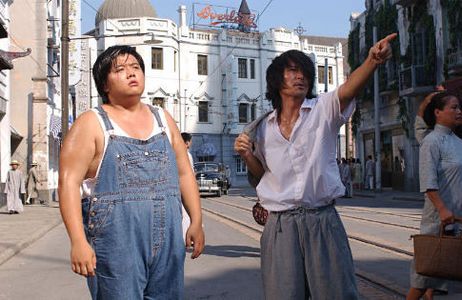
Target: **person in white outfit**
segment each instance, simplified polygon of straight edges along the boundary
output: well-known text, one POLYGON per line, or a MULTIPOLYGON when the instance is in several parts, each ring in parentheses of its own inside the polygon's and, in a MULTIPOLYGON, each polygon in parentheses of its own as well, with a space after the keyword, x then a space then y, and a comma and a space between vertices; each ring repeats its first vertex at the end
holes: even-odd
MULTIPOLYGON (((190 152, 190 148, 192 144, 192 136, 191 134, 186 132, 182 132, 181 135, 186 146, 187 150, 188 157, 193 171, 194 173, 194 162, 192 154, 190 152)), ((183 237, 187 236, 186 235, 186 232, 189 227, 190 223, 190 218, 185 209, 183 205, 182 208, 182 219, 183 237)))

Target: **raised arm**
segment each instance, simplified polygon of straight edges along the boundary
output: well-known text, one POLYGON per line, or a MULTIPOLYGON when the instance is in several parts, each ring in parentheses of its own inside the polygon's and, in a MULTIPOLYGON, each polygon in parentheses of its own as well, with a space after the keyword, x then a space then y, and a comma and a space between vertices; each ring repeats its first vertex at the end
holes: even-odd
POLYGON ((356 69, 350 76, 345 83, 340 86, 338 93, 341 111, 343 111, 364 87, 369 78, 371 77, 376 68, 387 60, 392 56, 392 50, 389 43, 396 38, 397 34, 393 33, 376 43, 369 51, 368 56, 361 66, 356 69))
POLYGON ((198 189, 194 174, 193 173, 185 145, 177 126, 175 122, 168 112, 164 111, 171 134, 172 146, 176 156, 181 194, 184 206, 190 217, 191 223, 186 234, 186 247, 194 246, 193 252, 191 257, 194 258, 198 257, 202 252, 204 247, 205 241, 204 233, 202 227, 202 218, 200 198, 198 189))
POLYGON ((71 243, 71 258, 72 270, 78 274, 85 276, 93 276, 96 265, 96 258, 93 250, 86 239, 83 226, 81 204, 80 186, 87 173, 96 153, 96 138, 97 134, 103 135, 102 131, 94 130, 98 127, 98 122, 93 112, 88 112, 83 114, 78 118, 65 138, 60 154, 59 181, 58 189, 61 214, 67 230, 71 243))

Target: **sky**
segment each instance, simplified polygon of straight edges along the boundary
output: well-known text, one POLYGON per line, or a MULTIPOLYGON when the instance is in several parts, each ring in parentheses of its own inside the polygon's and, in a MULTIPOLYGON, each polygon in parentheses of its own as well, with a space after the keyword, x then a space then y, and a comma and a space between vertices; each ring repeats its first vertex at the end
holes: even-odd
MULTIPOLYGON (((303 34, 308 35, 338 37, 347 37, 350 27, 349 19, 352 12, 361 12, 365 10, 365 0, 247 0, 250 9, 262 13, 259 19, 259 30, 264 31, 270 28, 283 27, 289 29, 293 29, 300 25, 306 30, 303 34), (270 3, 264 12, 265 6, 270 3)), ((188 24, 192 26, 192 9, 193 3, 204 3, 235 8, 239 8, 241 0, 184 0, 180 1, 162 0, 150 0, 160 18, 171 19, 178 24, 178 15, 177 10, 180 5, 186 5, 188 13, 188 24)), ((82 22, 82 34, 94 28, 94 21, 96 12, 105 0, 82 0, 81 6, 82 22)))

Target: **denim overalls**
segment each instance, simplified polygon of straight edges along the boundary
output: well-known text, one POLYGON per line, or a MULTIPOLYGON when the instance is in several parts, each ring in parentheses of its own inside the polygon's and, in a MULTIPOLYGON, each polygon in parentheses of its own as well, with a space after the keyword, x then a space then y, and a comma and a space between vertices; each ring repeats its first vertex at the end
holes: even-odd
POLYGON ((105 152, 92 196, 82 200, 83 221, 87 238, 95 251, 97 261, 96 276, 87 278, 92 299, 128 300, 133 299, 183 299, 185 246, 182 238, 181 217, 181 203, 176 158, 156 107, 149 106, 163 132, 145 141, 111 134, 113 127, 106 113, 101 107, 97 108, 104 122, 105 130, 110 133, 107 148, 105 152))

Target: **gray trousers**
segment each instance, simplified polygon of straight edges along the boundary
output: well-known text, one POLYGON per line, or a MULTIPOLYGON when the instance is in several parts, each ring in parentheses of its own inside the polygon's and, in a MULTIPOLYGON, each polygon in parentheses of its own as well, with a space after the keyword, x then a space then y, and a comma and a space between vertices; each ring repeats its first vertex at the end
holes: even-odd
POLYGON ((282 300, 287 299, 311 299, 315 300, 324 299, 328 300, 337 299, 358 299, 358 295, 355 278, 353 261, 345 230, 333 204, 316 209, 299 208, 282 212, 274 212, 270 214, 261 238, 261 268, 265 295, 266 299, 282 300))

